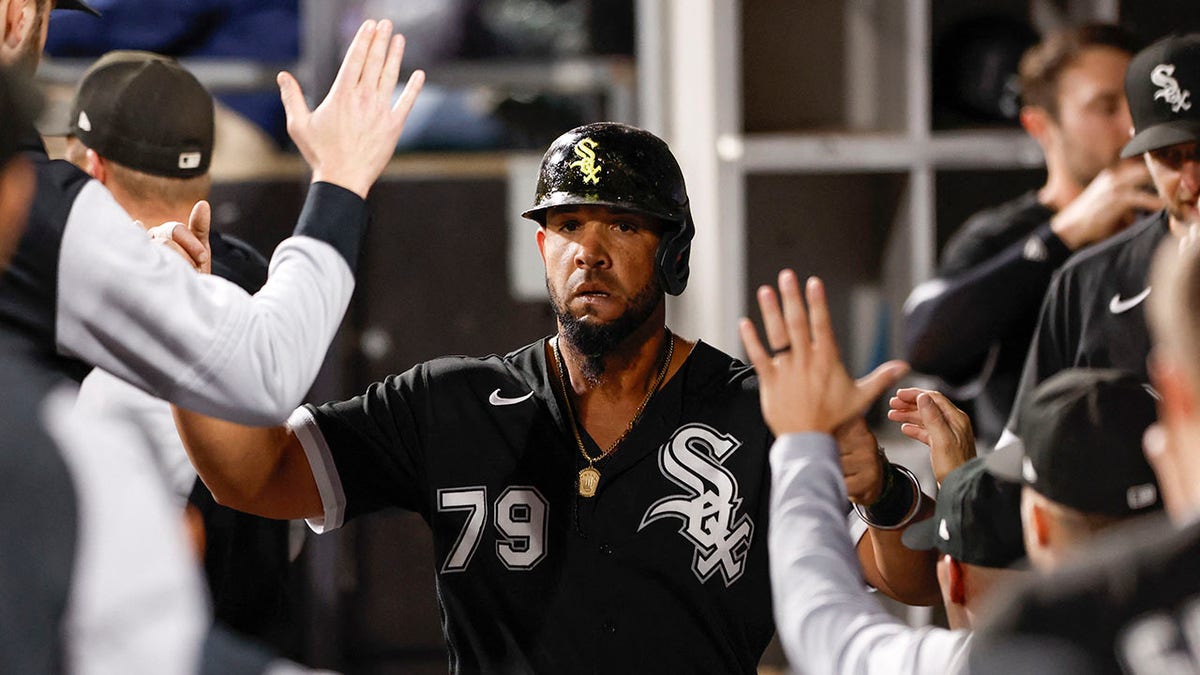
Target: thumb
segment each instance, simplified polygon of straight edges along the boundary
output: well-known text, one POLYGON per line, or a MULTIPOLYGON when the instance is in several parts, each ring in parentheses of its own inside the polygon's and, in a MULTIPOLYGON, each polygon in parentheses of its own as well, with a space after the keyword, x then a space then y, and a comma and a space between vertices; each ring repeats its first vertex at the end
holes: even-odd
POLYGON ((859 396, 859 413, 879 397, 909 371, 909 366, 905 361, 893 360, 880 365, 867 375, 857 380, 856 386, 859 396))
POLYGON ((305 100, 300 86, 294 77, 286 71, 281 71, 277 76, 277 83, 280 89, 281 100, 287 118, 289 129, 295 124, 304 124, 311 113, 305 100))
POLYGON ((188 227, 195 236, 206 244, 210 233, 211 219, 211 207, 207 201, 201 200, 196 203, 191 211, 188 223, 188 227))
POLYGON ((923 424, 931 436, 931 440, 942 439, 949 430, 949 424, 943 412, 930 394, 924 393, 917 398, 917 408, 923 424))
POLYGON ((207 201, 201 200, 194 205, 189 217, 187 229, 197 239, 200 249, 193 254, 193 258, 198 270, 206 274, 211 273, 212 266, 210 236, 211 214, 211 207, 207 201))

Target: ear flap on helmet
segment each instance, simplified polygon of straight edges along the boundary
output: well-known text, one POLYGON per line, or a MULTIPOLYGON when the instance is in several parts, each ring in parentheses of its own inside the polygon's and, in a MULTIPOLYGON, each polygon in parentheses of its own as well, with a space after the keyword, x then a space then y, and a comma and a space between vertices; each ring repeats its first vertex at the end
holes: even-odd
POLYGON ((690 211, 678 228, 665 231, 660 243, 657 254, 657 269, 664 291, 671 295, 680 295, 686 287, 690 273, 689 262, 691 242, 694 235, 694 226, 690 211))

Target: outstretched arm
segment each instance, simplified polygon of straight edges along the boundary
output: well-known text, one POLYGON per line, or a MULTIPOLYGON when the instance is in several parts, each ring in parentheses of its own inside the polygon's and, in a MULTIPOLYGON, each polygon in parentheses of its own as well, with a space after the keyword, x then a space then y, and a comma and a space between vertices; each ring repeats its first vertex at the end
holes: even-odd
MULTIPOLYGON (((865 580, 872 586, 894 599, 909 605, 932 605, 941 601, 936 574, 936 553, 931 551, 915 551, 903 545, 901 539, 902 529, 882 529, 867 523, 867 529, 855 544, 865 580)), ((878 441, 862 417, 857 417, 838 429, 835 436, 839 449, 843 473, 849 498, 854 503, 868 508, 880 502, 888 473, 895 479, 895 471, 879 448, 878 441)), ((921 511, 913 515, 912 522, 932 515, 933 500, 921 498, 921 511)))
POLYGON ((743 320, 739 328, 748 355, 758 372, 764 417, 778 437, 771 451, 772 496, 769 537, 774 608, 781 641, 790 660, 812 673, 950 672, 962 657, 965 635, 960 632, 911 629, 884 610, 864 589, 852 545, 845 530, 843 506, 847 498, 840 454, 830 432, 862 413, 869 403, 906 371, 902 362, 887 363, 856 384, 847 374, 837 355, 821 283, 814 279, 808 282, 809 313, 805 312, 795 274, 787 270, 780 275, 781 310, 773 289, 760 289, 758 298, 769 343, 775 353, 768 355, 749 321, 743 320))
POLYGON ((193 466, 218 503, 228 507, 266 517, 281 519, 318 518, 323 514, 322 502, 309 464, 300 442, 288 427, 248 427, 210 417, 172 406, 177 428, 193 466))
POLYGON ((53 330, 53 343, 58 352, 101 367, 151 393, 199 412, 254 425, 279 425, 302 400, 311 385, 352 294, 359 249, 367 223, 366 192, 385 166, 424 78, 418 70, 394 105, 392 99, 400 68, 403 42, 386 21, 365 23, 354 39, 337 79, 323 103, 310 113, 294 80, 287 74, 279 76, 291 131, 313 169, 314 180, 294 235, 282 243, 271 260, 269 282, 253 297, 224 280, 196 275, 171 260, 164 247, 151 244, 99 183, 61 180, 67 169, 50 162, 39 168, 39 189, 64 198, 43 201, 71 205, 69 214, 38 214, 16 267, 52 291, 54 317, 35 319, 53 330), (58 252, 47 252, 45 240, 55 236, 40 230, 61 227, 58 252))

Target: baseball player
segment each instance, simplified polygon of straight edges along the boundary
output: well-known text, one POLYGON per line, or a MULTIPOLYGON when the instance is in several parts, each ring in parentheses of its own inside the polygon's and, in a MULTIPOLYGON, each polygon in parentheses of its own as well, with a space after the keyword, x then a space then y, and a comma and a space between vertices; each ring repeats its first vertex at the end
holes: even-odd
POLYGON ((1145 48, 1131 60, 1124 82, 1132 115, 1134 135, 1122 150, 1122 157, 1142 155, 1164 208, 1130 226, 1127 230, 1073 258, 1055 275, 1042 306, 1037 330, 1027 358, 1018 392, 1018 401, 1054 372, 1073 366, 1118 368, 1147 380, 1146 359, 1151 347, 1144 316, 1144 302, 1152 293, 1148 274, 1154 251, 1161 241, 1200 223, 1197 200, 1200 189, 1200 166, 1197 162, 1200 137, 1200 106, 1192 105, 1193 92, 1200 92, 1200 33, 1165 38, 1145 48))
POLYGON ((1086 556, 1062 567, 1056 574, 1020 590, 998 611, 995 620, 982 631, 970 665, 973 673, 1013 672, 1015 654, 1032 651, 1037 654, 1039 672, 1141 675, 1200 672, 1200 649, 1194 637, 1200 606, 1200 579, 1194 569, 1200 550, 1200 491, 1200 437, 1196 402, 1200 397, 1196 355, 1200 345, 1195 319, 1200 313, 1200 250, 1191 236, 1179 244, 1165 241, 1152 266, 1153 297, 1147 301, 1154 343, 1150 377, 1161 396, 1158 405, 1160 422, 1144 435, 1145 454, 1152 464, 1170 522, 1155 518, 1118 531, 1086 556))
POLYGON ((1151 182, 1143 162, 1117 158, 1131 124, 1121 80, 1131 57, 1140 46, 1134 37, 1119 27, 1105 24, 1088 24, 1057 31, 1027 51, 1020 62, 1021 124, 1044 151, 1047 178, 1043 187, 972 216, 946 244, 936 278, 913 289, 904 312, 906 355, 915 370, 940 377, 949 387, 943 390, 959 399, 970 399, 976 431, 987 444, 995 444, 1008 417, 1026 354, 1036 326, 1037 312, 1052 275, 1073 252, 1109 236, 1133 222, 1139 212, 1161 210, 1161 200, 1142 189, 1151 182))
MULTIPOLYGON (((178 515, 141 431, 117 418, 93 418, 73 410, 76 384, 20 349, 0 349, 0 388, 6 395, 0 415, 0 525, 7 533, 0 541, 0 672, 36 675, 56 673, 277 674, 307 672, 211 627, 201 576, 186 547, 178 515)), ((32 87, 0 69, 0 161, 0 269, 24 226, 36 179, 31 161, 21 155, 19 135, 32 120, 32 87)))
MULTIPOLYGON (((124 211, 143 225, 186 220, 194 202, 208 198, 211 182, 209 171, 214 141, 214 100, 197 79, 173 59, 142 51, 115 51, 103 56, 81 77, 72 102, 66 157, 106 187, 124 211)), ((137 424, 145 433, 179 503, 186 503, 197 533, 216 618, 235 630, 261 637, 286 632, 289 589, 287 583, 289 522, 255 517, 216 505, 193 469, 176 431, 168 404, 98 368, 84 378, 76 408, 98 416, 117 416, 137 424)), ((212 274, 232 281, 248 293, 256 293, 267 280, 267 262, 250 244, 213 230, 209 234, 212 274)))
POLYGON ((761 419, 753 371, 707 344, 685 340, 665 327, 664 295, 685 290, 693 225, 682 173, 665 143, 646 131, 609 122, 575 128, 556 139, 543 158, 534 204, 524 215, 534 221, 558 333, 504 356, 439 358, 373 385, 359 398, 296 410, 286 427, 256 430, 177 410, 177 422, 194 464, 219 501, 271 517, 306 518, 316 531, 328 531, 361 514, 396 506, 421 513, 433 530, 438 587, 453 672, 753 672, 773 632, 765 534, 770 476, 765 453, 772 437, 761 419))

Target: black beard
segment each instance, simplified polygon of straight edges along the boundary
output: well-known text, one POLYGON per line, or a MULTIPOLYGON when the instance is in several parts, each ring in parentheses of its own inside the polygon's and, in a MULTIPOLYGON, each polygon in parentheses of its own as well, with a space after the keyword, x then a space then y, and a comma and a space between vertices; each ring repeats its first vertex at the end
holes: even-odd
POLYGON ((562 335, 584 358, 582 369, 585 380, 592 385, 598 384, 604 372, 604 357, 610 354, 627 338, 643 325, 662 301, 663 290, 656 275, 632 300, 630 306, 616 320, 605 323, 591 323, 571 314, 550 287, 548 278, 547 285, 553 310, 561 326, 562 335))

